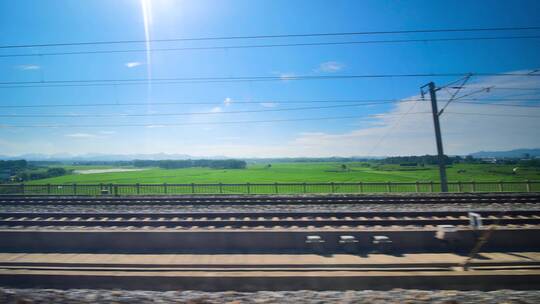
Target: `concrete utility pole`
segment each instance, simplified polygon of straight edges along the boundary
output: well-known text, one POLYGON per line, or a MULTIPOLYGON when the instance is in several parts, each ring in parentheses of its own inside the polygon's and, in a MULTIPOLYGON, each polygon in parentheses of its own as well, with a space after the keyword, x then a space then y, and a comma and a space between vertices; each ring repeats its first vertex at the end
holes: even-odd
POLYGON ((437 90, 434 82, 430 82, 427 86, 428 86, 431 100, 432 112, 434 124, 438 157, 439 169, 441 188, 441 192, 448 192, 448 188, 447 179, 443 146, 440 128, 439 117, 441 113, 439 113, 437 103, 436 90, 437 90))

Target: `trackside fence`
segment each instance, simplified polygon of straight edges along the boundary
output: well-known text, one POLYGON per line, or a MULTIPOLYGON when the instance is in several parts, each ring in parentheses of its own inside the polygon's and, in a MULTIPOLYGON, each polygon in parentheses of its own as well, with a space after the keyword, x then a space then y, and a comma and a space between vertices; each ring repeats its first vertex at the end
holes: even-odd
MULTIPOLYGON (((225 194, 297 194, 310 193, 314 194, 331 193, 421 193, 440 192, 440 182, 422 182, 354 182, 306 183, 279 183, 207 184, 169 184, 165 183, 161 184, 23 184, 0 184, 0 195, 87 195, 91 196, 104 195, 122 196, 137 195, 225 194)), ((471 181, 469 182, 448 182, 449 192, 540 192, 540 181, 499 181, 479 182, 471 181)))

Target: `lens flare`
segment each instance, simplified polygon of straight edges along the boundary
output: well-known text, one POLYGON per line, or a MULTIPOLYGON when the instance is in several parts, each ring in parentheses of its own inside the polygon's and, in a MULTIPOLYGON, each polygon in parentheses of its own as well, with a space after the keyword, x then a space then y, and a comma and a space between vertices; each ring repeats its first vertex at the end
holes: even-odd
POLYGON ((152 73, 151 56, 151 45, 150 41, 151 39, 151 35, 150 28, 152 24, 152 11, 151 0, 141 0, 141 6, 144 25, 145 40, 146 60, 146 66, 148 82, 148 98, 150 98, 151 86, 152 73))

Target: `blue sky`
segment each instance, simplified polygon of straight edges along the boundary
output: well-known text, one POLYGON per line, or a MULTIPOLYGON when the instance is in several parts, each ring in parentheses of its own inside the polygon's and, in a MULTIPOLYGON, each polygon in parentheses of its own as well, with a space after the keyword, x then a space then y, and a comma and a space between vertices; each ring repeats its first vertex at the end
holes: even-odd
MULTIPOLYGON (((483 72, 494 73, 535 70, 540 67, 540 39, 347 45, 177 51, 151 51, 164 48, 403 39, 525 35, 540 35, 539 31, 488 33, 454 33, 204 41, 0 49, 0 55, 106 50, 151 49, 147 52, 50 56, 0 57, 0 82, 198 77, 276 76, 284 79, 270 82, 162 84, 16 88, 0 88, 1 105, 106 104, 145 103, 138 106, 0 108, 5 115, 45 115, 68 114, 74 117, 0 117, 0 154, 9 155, 32 153, 56 154, 115 153, 168 153, 201 156, 223 155, 237 157, 391 155, 436 153, 430 116, 419 112, 429 111, 428 101, 306 110, 227 114, 231 111, 272 110, 311 106, 348 105, 344 102, 328 104, 290 104, 285 101, 364 99, 405 99, 417 95, 421 86, 430 81, 443 84, 457 78, 435 77, 296 81, 286 78, 301 75, 315 76, 338 75, 483 72), (221 124, 234 121, 301 119, 340 116, 356 116, 350 119, 239 124, 221 124), (15 125, 62 125, 56 128, 14 128, 15 125), (159 114, 209 112, 217 114, 166 116, 159 114), (199 104, 158 105, 164 102, 190 102, 199 104), (121 114, 151 114, 145 117, 122 117, 121 114), (137 127, 113 127, 118 124, 145 124, 137 127), (114 117, 80 117, 94 114, 114 117)), ((0 1, 0 45, 180 38, 393 30, 532 26, 540 25, 540 1, 172 1, 33 1, 0 1), (144 6, 147 20, 145 35, 144 6)), ((447 110, 459 113, 488 113, 496 116, 485 116, 449 114, 442 118, 443 134, 447 154, 464 154, 481 150, 499 150, 540 147, 540 120, 525 115, 540 115, 538 108, 453 104, 447 110)), ((540 87, 536 77, 515 77, 499 78, 473 77, 464 91, 495 85, 528 88, 540 87)), ((539 91, 512 92, 493 90, 479 94, 479 98, 507 97, 529 99, 540 98, 539 91)), ((440 98, 448 97, 452 92, 440 91, 440 98)), ((533 101, 513 100, 518 104, 533 104, 533 101)))

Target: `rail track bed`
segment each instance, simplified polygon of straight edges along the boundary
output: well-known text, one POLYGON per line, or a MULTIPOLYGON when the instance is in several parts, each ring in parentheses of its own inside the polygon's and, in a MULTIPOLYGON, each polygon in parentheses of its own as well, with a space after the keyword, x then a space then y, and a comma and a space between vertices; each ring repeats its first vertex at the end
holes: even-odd
POLYGON ((417 195, 357 196, 350 195, 332 196, 303 196, 299 197, 285 196, 223 196, 141 197, 0 197, 0 212, 29 212, 42 213, 46 212, 89 213, 159 213, 224 212, 342 212, 350 211, 375 212, 410 211, 481 211, 506 210, 540 210, 540 200, 536 194, 531 193, 521 195, 511 194, 472 194, 468 195, 458 194, 421 196, 417 195))
POLYGON ((14 204, 6 205, 0 205, 0 212, 43 213, 47 212, 56 213, 149 213, 160 214, 165 213, 220 212, 334 212, 348 212, 352 211, 369 212, 421 211, 459 211, 466 212, 470 211, 517 210, 540 210, 540 203, 458 203, 436 204, 416 204, 412 203, 394 204, 379 204, 364 203, 360 204, 259 204, 255 205, 245 204, 226 205, 220 204, 212 205, 208 204, 202 205, 190 205, 186 204, 176 205, 162 205, 140 204, 135 205, 131 204, 125 205, 116 204, 112 205, 102 204, 65 205, 61 204, 32 204, 18 205, 14 204))
POLYGON ((283 196, 79 197, 0 197, 0 284, 15 287, 152 289, 156 290, 193 289, 213 291, 228 290, 319 290, 417 288, 494 289, 502 288, 535 289, 540 287, 540 194, 377 195, 283 196), (488 232, 489 239, 466 272, 459 268, 470 252, 488 232), (480 214, 482 226, 471 226, 470 210, 480 214), (442 237, 438 236, 442 226, 451 229, 442 237))
MULTIPOLYGON (((444 225, 467 226, 471 223, 467 212, 451 211, 416 211, 414 212, 223 212, 165 213, 161 214, 149 213, 16 213, 0 213, 0 227, 67 227, 73 226, 79 228, 104 227, 129 227, 196 228, 298 228, 302 227, 313 228, 337 227, 344 228, 365 228, 377 226, 398 226, 418 227, 444 225)), ((540 225, 540 210, 530 210, 498 211, 480 211, 483 224, 488 225, 540 225)))
POLYGON ((96 197, 28 196, 0 196, 0 205, 51 204, 74 205, 98 204, 109 205, 135 205, 139 204, 148 205, 231 205, 239 204, 241 205, 296 204, 405 204, 409 203, 420 204, 485 203, 540 203, 540 193, 513 193, 481 194, 469 194, 422 195, 418 194, 352 195, 290 195, 286 196, 278 195, 222 195, 218 196, 210 195, 160 196, 100 196, 96 197))

